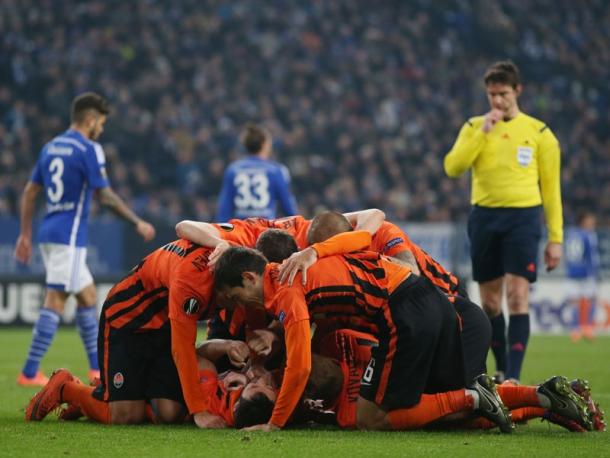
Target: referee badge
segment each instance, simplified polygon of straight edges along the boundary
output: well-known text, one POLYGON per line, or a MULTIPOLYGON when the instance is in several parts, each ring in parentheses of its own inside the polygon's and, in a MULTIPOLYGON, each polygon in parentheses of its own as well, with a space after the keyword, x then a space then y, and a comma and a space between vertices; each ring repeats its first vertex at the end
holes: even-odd
POLYGON ((184 312, 188 315, 192 315, 196 314, 199 310, 199 303, 196 298, 187 298, 183 304, 183 308, 184 312))
POLYGON ((523 167, 527 167, 531 162, 533 158, 534 152, 533 148, 526 146, 517 146, 517 162, 523 167))

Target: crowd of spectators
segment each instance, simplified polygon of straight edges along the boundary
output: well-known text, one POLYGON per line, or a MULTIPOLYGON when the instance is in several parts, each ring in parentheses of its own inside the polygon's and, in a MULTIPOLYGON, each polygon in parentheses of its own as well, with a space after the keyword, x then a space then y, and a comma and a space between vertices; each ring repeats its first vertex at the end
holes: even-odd
POLYGON ((562 145, 564 213, 569 223, 581 207, 595 211, 604 226, 610 221, 610 192, 610 3, 605 0, 543 0, 499 1, 425 0, 372 2, 365 0, 267 0, 263 1, 137 0, 2 0, 0 10, 0 215, 18 215, 18 200, 42 144, 68 126, 70 100, 79 93, 91 89, 108 96, 113 110, 101 141, 105 148, 112 186, 144 216, 172 223, 184 218, 212 220, 224 166, 241 154, 237 136, 247 121, 261 123, 273 132, 275 156, 289 167, 302 214, 310 216, 322 206, 346 211, 379 206, 394 220, 425 221, 464 221, 468 215, 470 190, 468 177, 453 181, 445 177, 441 162, 466 118, 488 111, 481 75, 494 60, 511 58, 520 66, 526 89, 520 101, 522 110, 549 123, 562 145))

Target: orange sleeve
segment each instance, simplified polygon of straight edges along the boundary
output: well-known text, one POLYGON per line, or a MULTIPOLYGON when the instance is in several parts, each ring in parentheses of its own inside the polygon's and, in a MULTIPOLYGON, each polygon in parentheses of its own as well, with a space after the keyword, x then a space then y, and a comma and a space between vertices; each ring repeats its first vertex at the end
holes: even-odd
POLYGON ((322 242, 316 243, 310 246, 317 252, 319 258, 321 258, 337 254, 343 254, 368 248, 371 244, 372 240, 372 235, 367 231, 352 231, 338 234, 322 242))
POLYGON ((290 324, 285 328, 286 362, 282 384, 269 422, 279 427, 283 427, 291 416, 305 389, 311 369, 311 342, 310 325, 309 320, 300 320, 290 324))
POLYGON ((262 229, 256 225, 252 224, 247 224, 240 220, 231 220, 227 223, 214 224, 218 231, 220 237, 231 245, 235 245, 249 247, 254 247, 257 239, 262 229))
POLYGON ((170 319, 171 331, 171 344, 172 356, 176 365, 179 376, 184 398, 188 409, 191 414, 205 410, 207 406, 206 400, 199 383, 199 373, 195 350, 195 346, 197 331, 196 322, 170 319))

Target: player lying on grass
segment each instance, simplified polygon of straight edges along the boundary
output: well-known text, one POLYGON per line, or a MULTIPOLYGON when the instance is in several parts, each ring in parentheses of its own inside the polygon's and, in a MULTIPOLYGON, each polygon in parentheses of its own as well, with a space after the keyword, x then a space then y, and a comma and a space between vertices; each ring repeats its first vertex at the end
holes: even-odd
MULTIPOLYGON (((238 364, 242 364, 250 351, 245 343, 237 341, 209 340, 197 349, 197 354, 199 373, 199 389, 205 402, 205 409, 201 412, 199 427, 206 428, 244 427, 267 421, 271 414, 276 397, 276 388, 270 373, 262 368, 250 370, 248 375, 234 370, 218 374, 214 362, 225 355, 238 364)), ((47 384, 30 402, 26 410, 26 421, 40 421, 63 404, 68 404, 59 415, 59 419, 75 420, 83 416, 101 423, 111 423, 111 419, 106 415, 100 415, 99 402, 91 395, 96 387, 84 385, 65 368, 55 371, 47 384)), ((145 412, 140 422, 164 423, 164 419, 159 417, 159 405, 157 399, 151 399, 146 405, 145 412)), ((177 422, 192 421, 192 416, 183 415, 177 422)))
MULTIPOLYGON (((361 384, 357 410, 357 427, 364 429, 411 429, 421 427, 450 413, 476 410, 499 425, 504 432, 512 431, 512 423, 488 376, 469 375, 464 364, 457 316, 451 302, 426 279, 413 274, 409 268, 393 263, 376 253, 366 252, 322 258, 310 268, 304 286, 300 280, 292 285, 280 285, 278 264, 267 264, 267 260, 256 251, 245 248, 229 248, 219 259, 215 267, 216 288, 229 299, 252 309, 265 310, 283 323, 286 348, 286 368, 272 417, 268 423, 256 427, 267 431, 285 426, 302 394, 311 368, 310 321, 326 320, 337 328, 347 328, 372 333, 380 343, 373 351, 361 384), (428 398, 421 395, 425 393, 445 394, 428 398)), ((324 252, 324 242, 316 247, 317 253, 324 252)))

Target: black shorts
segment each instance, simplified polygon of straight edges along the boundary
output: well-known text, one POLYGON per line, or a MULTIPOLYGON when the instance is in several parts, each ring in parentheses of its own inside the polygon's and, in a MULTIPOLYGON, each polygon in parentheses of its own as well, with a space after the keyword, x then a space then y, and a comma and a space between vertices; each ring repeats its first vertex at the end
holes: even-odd
POLYGON ((486 365, 487 356, 491 343, 491 325, 487 316, 479 306, 467 299, 459 296, 455 296, 454 306, 461 320, 461 336, 464 360, 465 382, 465 386, 470 386, 474 379, 479 375, 487 372, 486 365))
POLYGON ((106 325, 102 315, 98 340, 98 354, 101 378, 101 385, 94 391, 94 395, 97 399, 110 402, 114 401, 135 400, 169 399, 180 403, 184 403, 178 372, 171 354, 171 333, 169 329, 164 329, 140 333, 122 332, 106 325))
POLYGON ((468 234, 470 241, 473 279, 478 282, 485 282, 501 277, 506 273, 522 276, 531 282, 535 282, 537 277, 537 265, 538 249, 542 231, 541 216, 541 206, 526 208, 492 208, 473 206, 468 221, 468 234))
POLYGON ((379 345, 372 349, 371 358, 361 381, 360 396, 389 410, 404 407, 409 407, 418 403, 423 393, 438 393, 465 387, 464 365, 458 318, 454 308, 445 295, 438 290, 427 278, 412 275, 390 296, 389 307, 393 325, 388 329, 380 328, 378 333, 379 345))

